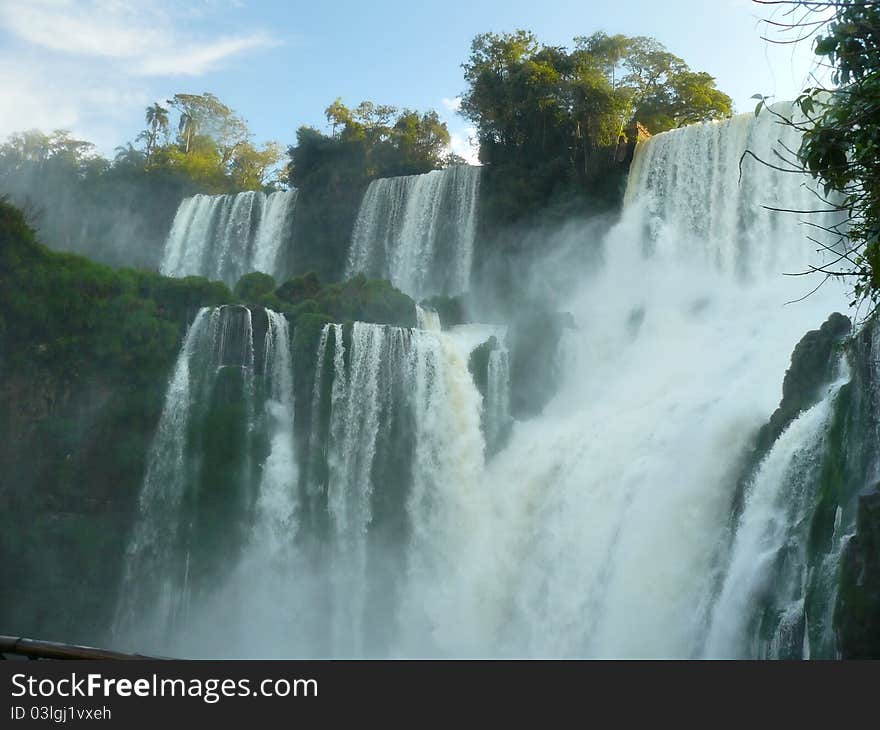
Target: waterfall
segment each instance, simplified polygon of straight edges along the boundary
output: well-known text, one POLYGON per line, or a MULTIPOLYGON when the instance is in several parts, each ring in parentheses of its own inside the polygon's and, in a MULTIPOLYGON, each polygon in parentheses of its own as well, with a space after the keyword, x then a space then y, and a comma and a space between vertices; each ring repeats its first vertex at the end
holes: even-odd
MULTIPOLYGON (((801 173, 782 173, 743 154, 747 151, 771 165, 785 166, 775 154, 791 157, 787 150, 799 149, 799 133, 782 123, 768 110, 756 118, 751 114, 738 115, 727 121, 693 125, 685 129, 657 135, 641 146, 634 159, 625 196, 626 206, 642 209, 642 230, 639 234, 643 248, 660 256, 677 256, 744 278, 758 274, 803 271, 810 260, 807 255, 810 247, 803 242, 810 232, 796 226, 799 219, 826 226, 842 219, 838 214, 800 215, 769 210, 813 211, 827 208, 801 173)), ((772 109, 789 117, 795 113, 791 105, 781 104, 772 109)))
MULTIPOLYGON (((841 356, 834 377, 758 460, 752 455, 758 433, 780 401, 782 378, 800 336, 846 305, 845 290, 833 281, 804 298, 817 282, 784 275, 824 260, 807 239, 801 216, 767 209, 812 210, 817 200, 803 182, 742 155, 747 149, 770 161, 774 145, 797 148, 797 135, 768 116, 751 114, 656 135, 637 149, 622 214, 603 241, 601 261, 584 256, 576 288, 555 292, 571 317, 557 395, 535 419, 513 421, 509 401, 516 351, 507 353, 504 327, 467 325, 443 329, 435 313, 419 307, 415 329, 356 322, 323 324, 294 370, 286 320, 275 313, 232 306, 200 311, 189 330, 169 384, 140 499, 140 515, 129 547, 117 628, 142 649, 158 651, 176 636, 192 655, 287 656, 789 657, 833 654, 831 614, 840 559, 853 523, 852 509, 830 501, 819 475, 828 463, 849 475, 843 499, 877 469, 870 449, 840 448, 839 428, 877 434, 877 420, 858 415, 876 404, 876 342, 862 342, 864 368, 841 356), (479 348, 486 387, 469 370, 479 348), (859 401, 851 387, 859 379, 873 385, 859 401)), ((409 293, 455 292, 467 284, 474 209, 452 201, 475 200, 478 170, 463 168, 374 182, 364 195, 348 268, 386 274, 409 293), (459 238, 449 239, 450 209, 459 238)), ((181 218, 200 219, 190 209, 204 204, 193 199, 181 206, 181 218)))
POLYGON ((498 345, 490 352, 487 371, 487 391, 485 407, 486 439, 489 449, 493 450, 500 445, 512 421, 510 410, 510 387, 509 354, 506 347, 498 345))
POLYGON ((412 330, 355 322, 347 339, 342 325, 326 325, 319 344, 313 415, 321 412, 321 398, 330 398, 326 420, 314 416, 309 445, 319 451, 310 457, 325 464, 324 478, 311 481, 312 498, 324 501, 329 519, 327 564, 322 571, 328 576, 329 616, 324 631, 329 637, 329 653, 335 656, 373 654, 390 650, 388 642, 423 624, 439 606, 425 608, 423 591, 463 558, 460 538, 464 518, 479 519, 472 507, 474 482, 482 468, 483 441, 480 429, 480 399, 467 368, 467 355, 452 337, 438 331, 412 330), (321 381, 325 357, 330 384, 321 381), (446 556, 435 549, 445 544, 446 556))
MULTIPOLYGON (((738 481, 759 429, 780 401, 782 376, 798 338, 848 301, 834 281, 795 304, 819 282, 783 276, 817 260, 798 216, 762 208, 816 209, 817 201, 799 176, 779 173, 746 156, 739 182, 739 162, 747 148, 770 161, 773 146, 798 147, 797 135, 767 116, 743 116, 657 135, 638 147, 629 180, 623 215, 604 241, 604 266, 583 273, 564 310, 572 312, 579 337, 570 341, 560 391, 539 419, 515 424, 508 445, 489 463, 484 481, 495 509, 481 527, 488 550, 480 557, 483 590, 502 617, 487 634, 495 638, 474 651, 522 656, 683 657, 702 655, 720 581, 724 583, 730 516, 738 481)), ((809 413, 785 438, 822 433, 822 415, 833 403, 833 390, 823 407, 809 413)), ((733 656, 750 655, 751 637, 744 636, 721 651, 733 656)), ((793 590, 788 607, 799 601, 793 590)))
POLYGON ((188 330, 170 380, 159 425, 150 451, 135 524, 127 551, 114 634, 130 642, 142 642, 154 651, 177 647, 194 631, 192 617, 230 566, 243 559, 266 561, 283 552, 296 530, 297 508, 295 485, 297 474, 293 437, 293 377, 288 326, 282 314, 234 305, 201 309, 188 330))
POLYGON ((824 442, 840 387, 850 380, 845 366, 841 375, 830 387, 822 400, 795 420, 779 438, 763 461, 746 494, 745 506, 736 526, 734 543, 721 594, 714 608, 706 649, 709 656, 753 658, 800 658, 804 655, 807 617, 805 603, 808 563, 807 549, 809 525, 818 497, 819 466, 827 446, 824 442), (770 624, 773 632, 768 636, 763 624, 770 624), (762 620, 761 613, 767 613, 772 620, 762 620), (775 616, 782 616, 777 625, 775 616))
POLYGON ((178 277, 196 275, 224 281, 232 287, 243 274, 257 270, 274 276, 280 275, 281 253, 289 238, 297 196, 297 190, 275 192, 267 195, 261 192, 249 191, 233 195, 197 195, 182 201, 175 216, 165 247, 160 267, 161 274, 178 277))
POLYGON ((348 276, 361 272, 371 276, 389 279, 396 287, 418 300, 435 294, 452 295, 462 293, 469 288, 475 234, 480 167, 462 165, 423 174, 379 179, 371 182, 363 198, 354 227, 346 271, 348 276))

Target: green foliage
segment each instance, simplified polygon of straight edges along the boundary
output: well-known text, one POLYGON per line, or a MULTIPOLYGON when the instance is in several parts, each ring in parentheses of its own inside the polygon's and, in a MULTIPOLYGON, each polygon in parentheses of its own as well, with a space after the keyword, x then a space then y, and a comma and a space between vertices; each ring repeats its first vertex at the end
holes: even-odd
POLYGON ((14 631, 60 636, 72 641, 96 641, 110 623, 118 589, 120 561, 115 558, 124 554, 128 516, 134 513, 148 450, 159 418, 167 382, 185 330, 197 307, 231 301, 232 296, 226 286, 199 278, 169 279, 148 272, 112 269, 72 254, 52 252, 37 242, 21 211, 0 201, 0 375, 5 385, 0 391, 0 491, 5 497, 0 525, 0 582, 9 588, 9 598, 0 609, 0 620, 14 631), (63 599, 64 611, 54 610, 63 599), (38 542, 27 538, 39 533, 38 542))
POLYGON ((307 300, 316 300, 320 294, 322 285, 316 273, 310 272, 302 276, 297 277, 286 282, 279 287, 276 293, 279 298, 284 301, 294 305, 299 304, 307 300))
POLYGON ((421 304, 428 309, 436 311, 440 317, 443 327, 448 327, 466 323, 470 320, 467 314, 467 305, 464 296, 445 296, 440 295, 424 300, 421 304))
POLYGON ((284 283, 276 291, 277 307, 292 319, 296 327, 300 327, 300 319, 305 316, 323 318, 327 321, 343 322, 350 321, 360 321, 410 327, 416 325, 415 304, 412 299, 395 288, 387 280, 369 279, 360 273, 348 281, 322 286, 316 274, 310 273, 284 283))
POLYGON ((270 183, 269 174, 279 165, 282 155, 281 146, 276 142, 269 142, 260 150, 250 142, 252 135, 245 121, 213 94, 206 92, 202 94, 176 94, 167 104, 178 113, 176 138, 172 141, 168 136, 169 121, 167 113, 157 121, 156 105, 147 109, 148 129, 141 135, 148 140, 148 161, 152 165, 184 169, 191 178, 204 184, 210 192, 220 193, 263 188, 270 183), (160 126, 165 132, 165 145, 156 146, 157 130, 160 126), (149 154, 151 140, 156 148, 154 155, 149 154))
POLYGON ((234 294, 238 299, 248 303, 257 302, 264 296, 273 292, 277 286, 272 276, 261 272, 252 272, 241 277, 235 285, 234 290, 234 294))
POLYGON ((296 144, 289 148, 288 180, 299 192, 298 212, 294 222, 294 239, 305 243, 298 252, 291 271, 315 271, 326 280, 340 278, 356 215, 364 192, 370 181, 379 177, 424 173, 441 167, 449 161, 445 154, 450 140, 448 129, 434 110, 424 113, 365 102, 350 110, 339 98, 324 111, 331 129, 329 135, 310 127, 299 127, 296 144))
POLYGON ((815 53, 834 68, 832 89, 807 88, 797 100, 806 122, 787 121, 803 130, 804 136, 798 156, 804 166, 823 186, 824 191, 849 217, 847 230, 836 228, 830 231, 833 237, 826 245, 837 246, 844 252, 834 268, 827 272, 854 278, 855 300, 867 298, 876 306, 880 297, 880 123, 880 2, 843 0, 836 6, 836 15, 818 36, 815 45, 815 53))
POLYGON ((632 93, 634 118, 653 133, 715 118, 731 116, 732 111, 732 100, 725 94, 715 88, 714 78, 706 72, 693 72, 682 59, 670 53, 655 39, 644 37, 629 38, 622 61, 624 67, 628 72, 623 83, 630 88, 632 93))
POLYGON ((290 164, 288 172, 290 183, 304 192, 316 187, 327 188, 342 181, 364 185, 372 178, 423 173, 443 166, 450 139, 449 131, 434 110, 423 114, 407 109, 400 111, 393 107, 366 102, 351 110, 338 99, 324 111, 332 130, 330 136, 308 127, 301 127, 297 132, 297 144, 289 148, 290 164))
POLYGON ((3 319, 3 349, 10 363, 15 362, 24 367, 35 364, 54 370, 63 370, 70 376, 100 372, 111 378, 148 380, 165 371, 176 353, 183 327, 194 307, 231 299, 225 286, 198 278, 170 280, 151 273, 131 270, 116 271, 73 254, 51 252, 36 241, 21 212, 7 203, 0 201, 0 309, 3 319))
POLYGON ((474 38, 470 59, 463 65, 469 86, 461 104, 464 114, 478 125, 482 154, 489 162, 501 155, 535 156, 570 148, 577 159, 599 148, 614 145, 627 125, 637 120, 654 133, 691 123, 732 114, 731 98, 714 88, 714 80, 708 73, 691 71, 683 60, 670 53, 656 40, 644 37, 609 36, 600 32, 588 37, 577 37, 573 51, 541 45, 533 34, 522 30, 506 34, 485 33, 474 38))
POLYGON ((731 115, 732 100, 714 87, 714 79, 706 73, 692 72, 683 61, 652 39, 600 33, 575 39, 574 50, 542 45, 533 33, 521 30, 507 34, 486 33, 475 37, 464 70, 468 88, 462 99, 462 113, 477 126, 481 160, 490 166, 486 195, 490 217, 500 222, 515 220, 525 213, 545 207, 550 200, 610 190, 616 193, 616 185, 608 185, 609 174, 621 160, 621 144, 634 140, 636 120, 657 132, 697 121, 731 115))

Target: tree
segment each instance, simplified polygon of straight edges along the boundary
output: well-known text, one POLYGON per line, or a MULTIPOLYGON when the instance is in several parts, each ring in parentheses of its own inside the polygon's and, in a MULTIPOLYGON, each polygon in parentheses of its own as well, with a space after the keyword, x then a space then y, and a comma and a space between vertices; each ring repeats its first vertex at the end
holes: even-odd
POLYGON ((147 130, 145 130, 146 152, 146 163, 149 164, 152 153, 157 143, 158 137, 160 131, 167 135, 169 121, 168 114, 168 109, 164 108, 158 102, 146 108, 145 118, 147 125, 147 130))
POLYGON ((258 149, 247 140, 239 146, 231 164, 231 174, 236 186, 241 189, 258 189, 265 186, 269 183, 270 174, 277 169, 283 156, 281 145, 276 142, 269 142, 262 149, 258 149))
POLYGON ((615 145, 624 128, 637 120, 656 132, 698 121, 731 115, 732 100, 714 87, 714 79, 705 72, 691 72, 686 63, 651 38, 598 33, 575 38, 573 50, 540 45, 533 33, 522 30, 506 34, 484 33, 474 39, 469 60, 463 65, 468 88, 462 99, 462 113, 477 125, 483 162, 518 159, 525 164, 542 164, 548 155, 568 155, 571 166, 589 172, 589 160, 599 148, 615 145))
POLYGON ((213 94, 206 92, 200 95, 190 94, 177 94, 168 101, 169 105, 177 110, 180 115, 178 124, 179 142, 182 151, 188 155, 193 149, 199 136, 207 137, 215 144, 220 153, 223 164, 228 163, 234 154, 236 148, 250 137, 247 124, 213 94))
POLYGON ((693 123, 731 116, 733 109, 732 99, 715 88, 715 79, 707 72, 693 72, 682 59, 669 52, 656 40, 644 37, 631 38, 623 63, 628 72, 623 82, 632 89, 635 119, 644 125, 653 133, 659 132, 693 123))
MULTIPOLYGON (((880 122, 880 3, 876 0, 836 0, 832 2, 794 2, 804 13, 782 28, 797 33, 796 39, 815 37, 814 51, 833 70, 831 87, 819 85, 805 89, 796 101, 800 114, 797 118, 784 116, 771 109, 782 121, 804 133, 795 160, 785 154, 786 161, 800 166, 821 184, 827 208, 842 212, 844 219, 840 224, 824 228, 827 240, 818 241, 832 256, 829 264, 808 269, 825 277, 842 277, 854 281, 854 304, 867 299, 875 311, 880 301, 880 122), (826 16, 828 9, 835 11, 830 20, 826 16)), ((759 95, 758 114, 765 106, 765 99, 759 95)))
POLYGON ((309 127, 301 127, 297 133, 297 144, 289 148, 288 179, 298 187, 323 187, 341 184, 360 186, 377 177, 421 173, 442 167, 446 161, 450 137, 447 127, 435 111, 421 113, 408 109, 400 111, 395 107, 363 101, 352 110, 340 99, 336 99, 324 112, 332 132, 329 136, 309 127))
POLYGON ((612 89, 616 87, 616 75, 622 61, 630 49, 633 39, 621 34, 611 36, 601 31, 588 36, 580 36, 574 38, 576 52, 599 65, 606 76, 610 77, 612 89))

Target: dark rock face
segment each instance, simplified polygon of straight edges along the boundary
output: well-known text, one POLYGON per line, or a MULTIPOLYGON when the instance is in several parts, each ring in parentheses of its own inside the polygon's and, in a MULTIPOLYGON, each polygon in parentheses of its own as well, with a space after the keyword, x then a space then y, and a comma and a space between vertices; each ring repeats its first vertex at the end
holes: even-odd
POLYGON ((483 398, 487 398, 488 388, 488 375, 489 359, 491 354, 498 346, 497 339, 493 336, 473 350, 469 357, 468 368, 474 380, 475 385, 483 398))
POLYGON ((572 314, 536 309, 518 317, 509 328, 507 342, 510 355, 511 390, 511 413, 515 418, 532 417, 539 414, 557 391, 560 374, 560 346, 565 332, 575 327, 572 314))
POLYGON ((880 485, 875 485, 873 492, 859 496, 856 521, 856 533, 846 545, 842 558, 840 584, 835 614, 839 652, 843 658, 864 659, 880 657, 880 485))
POLYGON ((46 370, 5 373, 0 395, 0 495, 4 505, 0 523, 0 581, 5 599, 0 603, 0 621, 7 633, 39 636, 61 641, 100 643, 112 617, 127 534, 136 503, 147 448, 161 408, 162 383, 153 388, 135 388, 99 379, 67 379, 46 370))
POLYGON ((801 413, 817 403, 822 386, 830 380, 834 363, 834 352, 838 344, 850 333, 852 326, 849 318, 839 313, 832 313, 818 330, 813 330, 805 334, 793 351, 791 363, 783 382, 783 395, 779 406, 759 434, 756 447, 757 454, 763 455, 791 422, 801 413))

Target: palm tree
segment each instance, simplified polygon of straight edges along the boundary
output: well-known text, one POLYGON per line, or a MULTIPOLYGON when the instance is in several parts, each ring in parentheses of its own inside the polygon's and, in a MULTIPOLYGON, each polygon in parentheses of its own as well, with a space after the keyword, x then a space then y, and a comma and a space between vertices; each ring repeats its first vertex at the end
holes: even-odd
POLYGON ((156 102, 151 106, 147 107, 145 117, 148 128, 146 138, 146 160, 148 164, 158 138, 159 131, 167 132, 169 120, 168 117, 168 110, 156 102))
POLYGON ((195 116, 191 112, 182 111, 178 125, 178 130, 183 140, 184 146, 184 153, 189 154, 193 140, 197 132, 197 121, 195 116))

